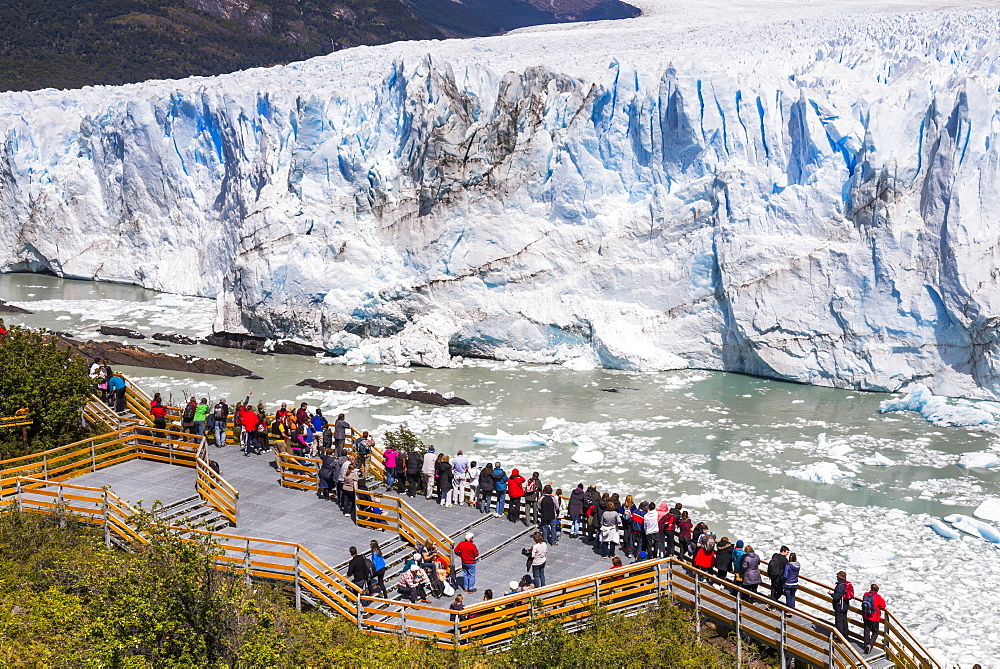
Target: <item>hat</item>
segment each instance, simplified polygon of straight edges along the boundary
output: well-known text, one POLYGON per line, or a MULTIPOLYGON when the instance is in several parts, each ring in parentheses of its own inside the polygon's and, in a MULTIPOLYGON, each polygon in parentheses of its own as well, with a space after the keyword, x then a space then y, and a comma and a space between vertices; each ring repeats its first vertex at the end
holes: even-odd
POLYGON ((519 470, 515 468, 516 469, 512 469, 512 475, 516 476, 519 475, 519 470))
POLYGON ((647 557, 647 553, 644 551, 640 551, 638 555, 639 558, 642 559, 646 559, 647 557))
POLYGON ((415 565, 411 565, 410 570, 411 572, 420 571, 420 567, 418 565, 414 564, 415 565))
POLYGON ((736 548, 742 548, 744 547, 744 543, 743 540, 738 540, 736 543, 736 548))
POLYGON ((512 581, 510 582, 509 583, 509 587, 513 592, 513 590, 517 590, 519 587, 519 582, 517 581, 512 581))
POLYGON ((418 552, 414 552, 416 553, 413 553, 412 557, 414 560, 418 560, 421 558, 421 554, 418 552))
POLYGON ((465 540, 469 541, 473 540, 474 536, 475 535, 471 532, 467 532, 465 535, 465 540))

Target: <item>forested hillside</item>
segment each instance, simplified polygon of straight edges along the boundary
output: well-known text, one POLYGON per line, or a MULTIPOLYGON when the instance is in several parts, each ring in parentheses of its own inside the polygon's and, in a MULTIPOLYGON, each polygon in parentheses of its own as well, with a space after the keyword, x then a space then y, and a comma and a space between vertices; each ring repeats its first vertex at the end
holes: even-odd
POLYGON ((120 84, 152 79, 217 74, 252 67, 290 62, 361 44, 381 44, 400 40, 441 38, 441 31, 418 18, 398 0, 161 0, 76 0, 70 3, 47 0, 22 0, 0 4, 0 90, 32 90, 50 87, 70 88, 93 84, 120 84))

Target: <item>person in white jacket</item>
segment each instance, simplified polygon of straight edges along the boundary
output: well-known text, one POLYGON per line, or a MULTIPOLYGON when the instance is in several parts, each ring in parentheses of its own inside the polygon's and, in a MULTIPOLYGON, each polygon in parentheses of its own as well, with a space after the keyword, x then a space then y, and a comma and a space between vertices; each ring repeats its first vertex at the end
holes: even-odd
POLYGON ((535 587, 540 588, 546 586, 544 569, 547 557, 547 553, 548 545, 545 541, 541 533, 536 532, 533 536, 534 543, 530 550, 532 578, 534 582, 535 587))

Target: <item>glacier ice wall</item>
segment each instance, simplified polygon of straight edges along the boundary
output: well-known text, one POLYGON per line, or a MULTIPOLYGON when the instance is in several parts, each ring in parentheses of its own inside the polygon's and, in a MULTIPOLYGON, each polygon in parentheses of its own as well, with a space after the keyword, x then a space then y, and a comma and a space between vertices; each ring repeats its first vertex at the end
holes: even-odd
POLYGON ((0 230, 12 243, 0 259, 2 268, 123 281, 183 294, 219 295, 217 329, 298 338, 359 360, 446 365, 453 354, 596 365, 625 369, 712 368, 841 387, 894 390, 916 380, 943 394, 999 397, 997 325, 1000 314, 1000 181, 997 11, 881 16, 759 28, 755 40, 702 36, 580 76, 572 74, 571 54, 523 53, 517 69, 495 68, 478 47, 417 44, 344 52, 294 66, 221 77, 77 91, 0 96, 0 230))

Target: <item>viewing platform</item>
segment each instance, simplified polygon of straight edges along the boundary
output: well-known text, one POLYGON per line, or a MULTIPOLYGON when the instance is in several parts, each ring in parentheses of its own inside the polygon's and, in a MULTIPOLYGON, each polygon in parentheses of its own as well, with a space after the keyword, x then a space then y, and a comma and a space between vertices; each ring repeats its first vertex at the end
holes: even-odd
MULTIPOLYGON (((624 567, 612 570, 593 545, 563 533, 547 553, 546 587, 502 597, 510 583, 531 572, 520 549, 531 546, 534 529, 523 516, 516 522, 460 504, 446 508, 421 496, 411 498, 385 490, 382 451, 372 450, 370 491, 359 491, 357 521, 316 493, 318 460, 269 452, 246 456, 232 440, 222 449, 170 426, 166 431, 153 430, 146 396, 130 384, 127 399, 130 416, 118 416, 95 398, 86 406, 85 419, 107 433, 68 446, 0 463, 0 491, 5 509, 55 514, 103 527, 108 546, 148 542, 138 518, 149 510, 182 538, 211 537, 218 551, 217 566, 290 589, 298 607, 308 605, 355 622, 364 631, 429 639, 443 646, 477 645, 500 650, 531 621, 555 620, 571 631, 586 625, 594 604, 625 614, 638 613, 663 597, 697 612, 698 625, 710 619, 720 631, 735 630, 738 657, 745 639, 776 647, 783 663, 792 658, 818 667, 936 667, 940 666, 890 611, 886 613, 885 632, 873 652, 864 656, 860 648, 860 599, 854 601, 850 618, 852 638, 847 640, 833 628, 828 585, 802 577, 795 610, 707 574, 700 574, 677 556, 633 563, 623 555, 624 567), (453 618, 448 595, 428 605, 398 600, 394 585, 416 544, 430 541, 454 563, 453 547, 471 530, 480 553, 475 594, 465 594, 465 610, 453 618), (369 595, 345 577, 350 545, 367 554, 370 540, 378 541, 385 557, 388 598, 369 595), (491 589, 496 599, 482 603, 484 590, 491 589)), ((768 591, 763 567, 761 593, 768 591)))

